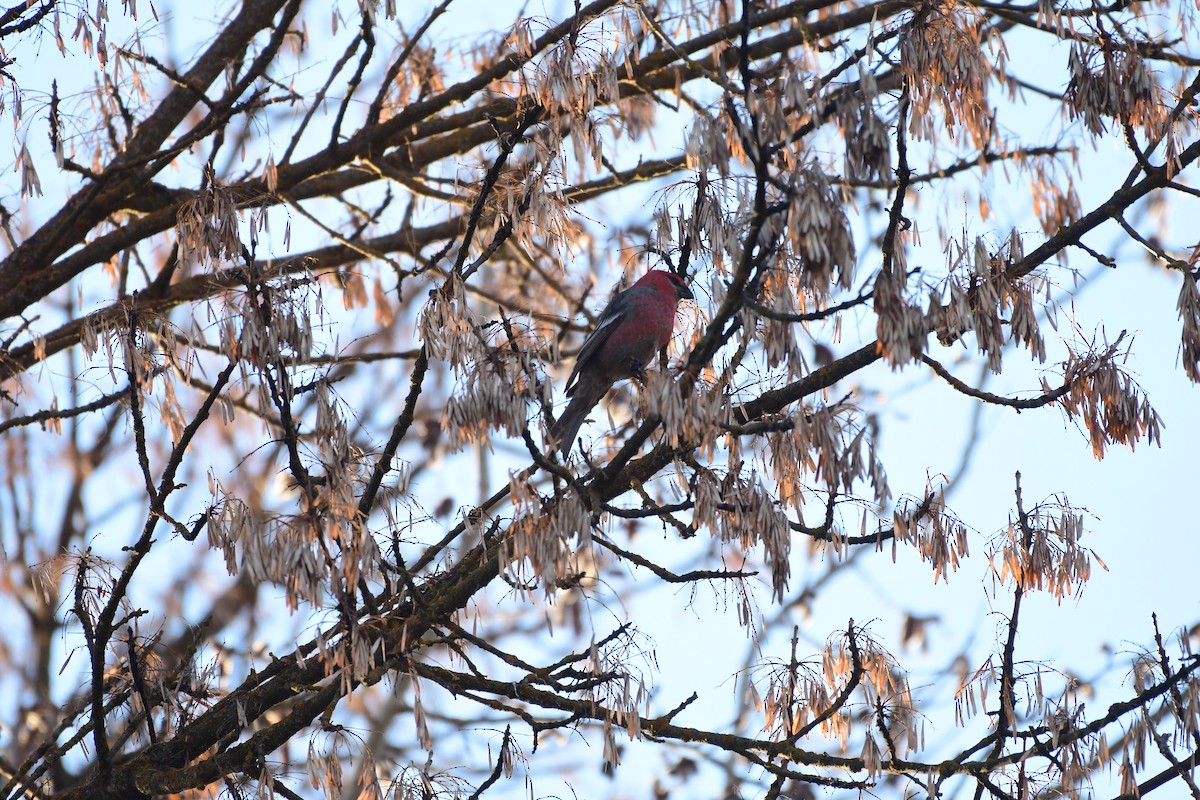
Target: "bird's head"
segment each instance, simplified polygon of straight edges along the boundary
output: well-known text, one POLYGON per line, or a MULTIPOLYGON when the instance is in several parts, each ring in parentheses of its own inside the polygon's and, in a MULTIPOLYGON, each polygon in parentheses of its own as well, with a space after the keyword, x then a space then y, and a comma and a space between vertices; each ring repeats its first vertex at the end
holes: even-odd
POLYGON ((694 299, 694 295, 682 277, 674 273, 661 270, 652 270, 636 283, 644 285, 649 284, 665 294, 673 294, 676 301, 683 299, 694 299))

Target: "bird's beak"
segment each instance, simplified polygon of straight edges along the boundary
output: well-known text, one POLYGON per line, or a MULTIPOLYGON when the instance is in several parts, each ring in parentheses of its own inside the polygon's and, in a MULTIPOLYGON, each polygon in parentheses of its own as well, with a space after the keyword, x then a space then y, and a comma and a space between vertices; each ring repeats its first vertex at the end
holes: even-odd
POLYGON ((681 299, 695 300, 694 295, 687 285, 680 283, 677 287, 680 300, 681 299))

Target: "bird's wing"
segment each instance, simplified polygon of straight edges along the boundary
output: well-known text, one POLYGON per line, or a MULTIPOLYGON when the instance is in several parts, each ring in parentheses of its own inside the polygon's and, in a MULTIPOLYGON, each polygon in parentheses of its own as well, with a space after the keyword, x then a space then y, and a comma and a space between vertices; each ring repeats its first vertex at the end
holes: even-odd
POLYGON ((592 357, 599 350, 622 321, 626 319, 633 304, 630 294, 639 290, 634 287, 618 294, 603 312, 595 327, 586 339, 576 359, 575 365, 566 385, 566 393, 570 395, 581 371, 592 357))

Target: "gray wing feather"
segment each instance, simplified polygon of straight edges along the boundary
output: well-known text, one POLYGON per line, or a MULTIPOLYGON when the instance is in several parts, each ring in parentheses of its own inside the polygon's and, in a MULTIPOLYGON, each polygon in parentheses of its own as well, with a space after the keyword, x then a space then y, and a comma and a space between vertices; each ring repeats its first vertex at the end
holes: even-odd
POLYGON ((586 339, 576 359, 575 365, 566 385, 566 394, 571 396, 581 370, 607 340, 617 325, 624 317, 623 313, 606 314, 586 339))
POLYGON ((619 323, 627 317, 634 296, 647 290, 640 287, 633 287, 616 295, 605 310, 595 328, 586 339, 576 359, 576 363, 566 385, 566 395, 571 395, 581 370, 604 344, 619 323))

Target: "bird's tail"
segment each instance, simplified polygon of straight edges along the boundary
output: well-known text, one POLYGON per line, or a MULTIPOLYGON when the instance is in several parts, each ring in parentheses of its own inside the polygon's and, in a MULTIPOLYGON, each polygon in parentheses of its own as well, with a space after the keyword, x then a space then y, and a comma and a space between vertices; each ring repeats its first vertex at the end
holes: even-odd
POLYGON ((550 435, 565 459, 568 455, 576 439, 579 429, 589 413, 607 391, 607 387, 592 387, 584 381, 576 386, 570 402, 562 414, 550 428, 550 435))

